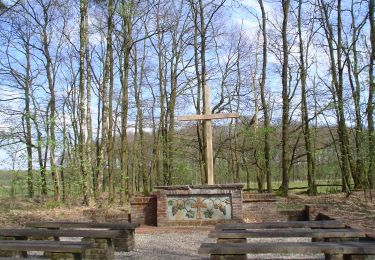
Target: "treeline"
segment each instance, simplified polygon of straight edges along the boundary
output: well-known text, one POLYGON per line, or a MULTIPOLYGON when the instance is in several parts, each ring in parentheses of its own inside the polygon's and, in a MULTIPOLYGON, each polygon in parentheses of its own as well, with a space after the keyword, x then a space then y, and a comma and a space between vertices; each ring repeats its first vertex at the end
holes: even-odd
POLYGON ((201 114, 204 109, 203 87, 209 85, 212 98, 212 113, 240 112, 241 118, 214 123, 215 168, 220 174, 219 182, 236 182, 256 176, 259 191, 272 191, 272 180, 281 179, 280 194, 288 196, 290 176, 296 164, 304 165, 310 195, 317 194, 316 179, 320 154, 327 153, 338 170, 343 192, 348 192, 352 189, 373 188, 375 175, 374 92, 375 25, 374 18, 374 0, 360 1, 325 0, 266 2, 260 0, 253 6, 246 1, 222 0, 218 1, 208 0, 151 1, 121 0, 96 1, 24 0, 8 6, 4 3, 0 5, 0 79, 1 147, 18 156, 25 156, 29 197, 48 194, 48 176, 52 177, 54 200, 59 201, 66 198, 66 188, 74 180, 86 205, 107 191, 110 204, 117 199, 122 203, 127 202, 129 193, 141 191, 147 194, 154 186, 196 182, 206 183, 203 127, 201 122, 185 124, 176 121, 176 114, 201 114), (35 187, 36 171, 40 180, 40 190, 35 187))

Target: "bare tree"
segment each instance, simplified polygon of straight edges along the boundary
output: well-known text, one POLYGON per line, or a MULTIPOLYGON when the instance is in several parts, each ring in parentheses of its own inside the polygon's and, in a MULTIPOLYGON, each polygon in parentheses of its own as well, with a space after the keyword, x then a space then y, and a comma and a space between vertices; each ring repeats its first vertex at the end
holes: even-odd
POLYGON ((299 0, 298 5, 298 31, 300 64, 299 62, 301 83, 301 105, 302 123, 302 127, 304 136, 307 164, 308 188, 307 193, 310 195, 316 195, 317 191, 315 179, 313 151, 312 148, 312 140, 310 130, 308 110, 307 99, 307 69, 305 57, 308 58, 308 48, 311 41, 311 36, 307 38, 307 47, 305 52, 304 43, 302 29, 302 0, 299 0))
POLYGON ((374 96, 375 90, 374 71, 375 49, 375 31, 374 8, 374 0, 369 0, 369 12, 370 34, 370 39, 371 45, 369 69, 369 95, 367 105, 367 121, 368 125, 369 147, 369 162, 368 179, 369 187, 372 188, 374 187, 375 171, 375 141, 374 122, 373 118, 374 112, 374 96))
POLYGON ((260 85, 260 89, 261 103, 263 112, 264 122, 264 159, 265 163, 264 168, 264 172, 266 176, 267 182, 267 192, 272 192, 272 178, 270 164, 270 143, 269 139, 270 127, 270 120, 268 104, 266 100, 265 88, 267 76, 267 29, 266 27, 267 23, 267 19, 265 11, 263 2, 262 0, 258 0, 261 9, 262 19, 261 27, 262 33, 263 42, 262 49, 262 75, 260 85))
POLYGON ((349 145, 349 141, 346 124, 345 123, 343 89, 343 78, 342 55, 342 39, 341 0, 337 1, 337 39, 334 38, 332 24, 329 19, 329 6, 322 0, 319 1, 320 13, 321 13, 323 26, 329 50, 330 65, 332 77, 332 82, 334 87, 333 98, 335 101, 336 114, 338 125, 337 129, 340 142, 341 169, 342 173, 342 187, 343 191, 348 192, 350 191, 349 181, 351 160, 349 145), (333 46, 335 42, 337 46, 333 46))
POLYGON ((282 107, 282 183, 280 187, 280 191, 282 195, 287 196, 289 187, 289 167, 290 163, 289 152, 289 102, 290 102, 289 98, 288 75, 289 49, 287 34, 288 22, 289 11, 290 5, 290 0, 282 0, 283 15, 282 30, 282 57, 282 98, 283 102, 282 107))

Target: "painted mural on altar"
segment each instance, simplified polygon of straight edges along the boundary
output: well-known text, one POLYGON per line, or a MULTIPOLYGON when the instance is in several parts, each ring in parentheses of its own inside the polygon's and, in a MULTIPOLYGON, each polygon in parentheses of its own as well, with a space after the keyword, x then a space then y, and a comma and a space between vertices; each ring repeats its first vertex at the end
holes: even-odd
POLYGON ((219 220, 223 219, 228 220, 232 218, 231 199, 229 195, 192 195, 188 196, 167 196, 167 214, 168 220, 219 220))

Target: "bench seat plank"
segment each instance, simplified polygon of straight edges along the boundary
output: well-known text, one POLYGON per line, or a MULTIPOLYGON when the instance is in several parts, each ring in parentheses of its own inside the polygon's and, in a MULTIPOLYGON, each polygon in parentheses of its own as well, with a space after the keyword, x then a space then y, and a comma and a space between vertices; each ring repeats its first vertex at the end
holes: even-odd
POLYGON ((84 222, 58 222, 54 221, 48 222, 30 222, 26 224, 27 227, 44 228, 94 228, 113 229, 117 229, 121 230, 134 229, 140 226, 140 224, 134 223, 106 223, 84 222))
POLYGON ((9 251, 34 251, 55 252, 59 252, 80 253, 83 251, 92 247, 92 243, 86 242, 82 242, 76 241, 78 242, 62 241, 44 241, 22 240, 0 240, 0 250, 9 251))
POLYGON ((121 231, 121 235, 113 239, 115 250, 118 251, 128 252, 134 250, 135 244, 135 229, 141 225, 137 223, 113 223, 107 222, 103 223, 89 222, 85 221, 85 222, 60 221, 43 221, 41 222, 30 222, 26 224, 26 226, 36 228, 44 228, 57 230, 70 229, 104 229, 117 230, 121 231))
POLYGON ((224 244, 208 243, 203 243, 200 247, 198 251, 200 255, 213 254, 223 255, 244 254, 280 253, 283 254, 317 254, 321 253, 330 254, 366 254, 370 255, 375 254, 375 242, 358 242, 354 241, 352 242, 342 242, 338 243, 328 242, 278 242, 277 244, 273 243, 228 243, 224 244))
POLYGON ((46 229, 24 228, 17 228, 11 229, 0 229, 0 236, 11 237, 75 237, 98 238, 115 238, 121 235, 121 230, 88 230, 68 229, 58 230, 46 229))
POLYGON ((216 230, 211 231, 208 236, 211 238, 222 238, 226 239, 241 238, 249 238, 272 237, 308 237, 321 239, 326 238, 357 238, 366 237, 365 233, 356 229, 301 229, 295 228, 297 229, 277 229, 255 230, 237 230, 233 231, 229 230, 224 230, 220 231, 216 230))
POLYGON ((275 229, 280 228, 280 229, 285 228, 345 228, 346 226, 345 224, 339 221, 335 220, 325 220, 323 221, 291 221, 275 222, 253 223, 237 223, 219 224, 215 226, 215 230, 229 230, 252 229, 266 229, 271 228, 275 229))

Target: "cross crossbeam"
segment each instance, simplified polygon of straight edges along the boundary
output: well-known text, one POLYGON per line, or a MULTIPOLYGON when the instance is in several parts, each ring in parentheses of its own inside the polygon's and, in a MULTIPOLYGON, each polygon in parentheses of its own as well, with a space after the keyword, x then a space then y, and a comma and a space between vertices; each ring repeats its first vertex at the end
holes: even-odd
POLYGON ((233 118, 238 118, 240 114, 236 113, 226 113, 224 114, 210 114, 208 115, 204 114, 200 115, 196 115, 178 116, 177 119, 179 121, 185 121, 204 120, 220 119, 233 118))

